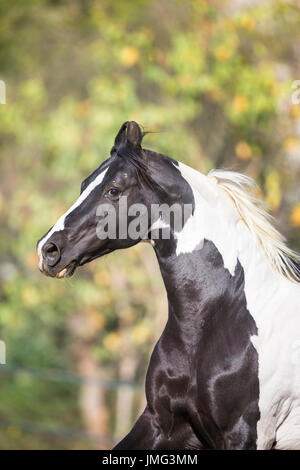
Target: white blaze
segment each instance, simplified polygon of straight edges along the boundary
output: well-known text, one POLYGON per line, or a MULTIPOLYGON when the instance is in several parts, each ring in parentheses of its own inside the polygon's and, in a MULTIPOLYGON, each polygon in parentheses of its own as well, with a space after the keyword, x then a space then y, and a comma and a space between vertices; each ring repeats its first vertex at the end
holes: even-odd
POLYGON ((108 167, 98 175, 85 189, 79 197, 71 207, 60 217, 56 223, 44 238, 40 240, 37 248, 37 252, 39 259, 39 268, 42 269, 42 260, 43 262, 42 253, 42 249, 47 240, 51 237, 53 233, 63 230, 65 225, 65 220, 68 215, 83 203, 83 202, 89 195, 96 186, 100 185, 108 169, 108 167))

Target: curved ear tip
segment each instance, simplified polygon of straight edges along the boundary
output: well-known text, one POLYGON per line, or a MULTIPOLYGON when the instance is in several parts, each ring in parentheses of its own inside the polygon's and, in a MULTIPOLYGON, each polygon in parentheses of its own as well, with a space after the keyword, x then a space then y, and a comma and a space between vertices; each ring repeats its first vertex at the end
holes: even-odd
POLYGON ((141 126, 135 121, 127 121, 126 124, 127 124, 127 128, 136 128, 141 129, 141 126))
POLYGON ((115 146, 118 147, 127 140, 129 142, 134 146, 140 146, 142 141, 143 135, 141 128, 137 122, 133 121, 127 121, 125 122, 124 122, 119 131, 115 139, 115 146))
POLYGON ((120 130, 125 130, 127 128, 129 121, 125 121, 121 126, 120 130))
POLYGON ((140 126, 134 121, 129 121, 126 128, 126 133, 128 141, 132 143, 132 144, 136 146, 141 144, 141 143, 143 136, 140 126))

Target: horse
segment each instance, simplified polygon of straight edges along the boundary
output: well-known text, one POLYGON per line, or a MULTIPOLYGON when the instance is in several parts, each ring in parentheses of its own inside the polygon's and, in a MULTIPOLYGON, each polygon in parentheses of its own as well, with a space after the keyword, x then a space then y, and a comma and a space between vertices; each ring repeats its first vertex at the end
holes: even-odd
POLYGON ((255 193, 254 181, 245 175, 226 170, 214 170, 205 175, 174 159, 142 147, 143 131, 135 121, 123 123, 117 135, 109 157, 82 183, 80 196, 70 208, 37 243, 40 270, 48 276, 62 278, 71 276, 77 267, 116 250, 130 247, 140 242, 149 242, 153 245, 168 297, 168 319, 163 332, 153 351, 146 377, 146 407, 129 433, 116 445, 115 450, 152 449, 159 450, 202 449, 300 449, 300 256, 286 246, 284 239, 276 229, 255 193), (127 227, 134 219, 129 209, 121 215, 120 200, 125 196, 129 207, 136 204, 147 209, 143 230, 138 236, 97 236, 97 224, 108 212, 100 215, 96 211, 101 202, 117 214, 116 228, 127 227), (191 207, 188 215, 181 217, 182 227, 175 227, 175 217, 167 219, 159 211, 153 221, 148 212, 153 205, 191 207))

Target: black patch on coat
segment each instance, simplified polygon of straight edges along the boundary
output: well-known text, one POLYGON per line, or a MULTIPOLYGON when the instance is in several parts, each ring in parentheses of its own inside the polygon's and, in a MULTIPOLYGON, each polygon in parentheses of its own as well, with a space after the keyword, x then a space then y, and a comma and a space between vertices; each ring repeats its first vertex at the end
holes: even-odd
POLYGON ((146 384, 147 406, 145 411, 129 434, 116 448, 121 449, 255 449, 257 436, 256 426, 260 416, 258 405, 259 395, 258 364, 258 354, 251 341, 251 336, 258 334, 255 322, 247 308, 244 286, 244 270, 238 261, 233 277, 225 267, 222 257, 215 246, 211 241, 205 241, 202 249, 188 254, 173 255, 166 259, 157 254, 168 295, 169 305, 169 318, 164 331, 153 352, 148 370, 146 384))

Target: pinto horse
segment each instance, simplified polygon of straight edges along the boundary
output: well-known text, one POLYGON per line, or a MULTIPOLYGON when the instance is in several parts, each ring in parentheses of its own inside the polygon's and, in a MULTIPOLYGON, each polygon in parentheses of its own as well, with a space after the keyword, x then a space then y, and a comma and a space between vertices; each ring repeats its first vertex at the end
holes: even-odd
POLYGON ((146 379, 146 408, 129 433, 115 448, 126 449, 300 449, 300 256, 288 248, 251 191, 253 180, 234 172, 213 170, 207 176, 167 156, 142 148, 143 134, 138 124, 132 121, 123 124, 116 138, 110 156, 82 183, 80 196, 72 206, 37 243, 40 270, 48 276, 61 278, 71 276, 77 267, 116 250, 130 247, 143 240, 153 244, 167 292, 169 307, 168 321, 151 357, 146 379), (147 218, 144 233, 137 237, 97 236, 97 208, 102 202, 117 211, 117 230, 121 223, 127 226, 134 218, 130 213, 120 214, 120 196, 127 198, 128 207, 137 203, 150 210, 152 205, 187 205, 192 208, 189 215, 183 218, 180 230, 175 227, 173 217, 166 221, 160 212, 154 220, 147 218), (168 228, 168 236, 163 235, 168 228))

